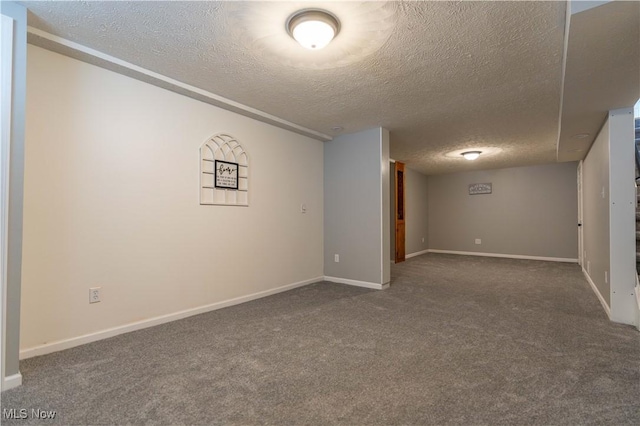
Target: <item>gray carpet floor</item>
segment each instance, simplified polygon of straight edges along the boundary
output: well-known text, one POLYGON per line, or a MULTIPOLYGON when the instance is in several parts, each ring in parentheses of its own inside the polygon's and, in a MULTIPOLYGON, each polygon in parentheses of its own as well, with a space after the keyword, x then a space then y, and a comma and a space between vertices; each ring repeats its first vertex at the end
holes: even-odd
POLYGON ((325 282, 314 284, 267 298, 21 362, 24 386, 2 393, 2 409, 39 408, 58 412, 53 422, 31 419, 2 422, 8 424, 388 424, 557 424, 640 425, 640 334, 632 327, 609 322, 577 265, 521 260, 427 254, 393 267, 391 289, 378 291, 325 282))

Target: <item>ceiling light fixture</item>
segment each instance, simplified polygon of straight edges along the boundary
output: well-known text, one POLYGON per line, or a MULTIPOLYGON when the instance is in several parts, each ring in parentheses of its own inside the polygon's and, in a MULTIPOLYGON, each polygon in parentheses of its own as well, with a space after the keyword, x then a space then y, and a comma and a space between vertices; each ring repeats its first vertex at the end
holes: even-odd
POLYGON ((292 15, 287 19, 286 26, 287 31, 299 44, 308 49, 313 50, 318 50, 323 48, 328 45, 339 32, 340 28, 340 22, 334 15, 329 12, 318 9, 305 9, 297 12, 292 15))
POLYGON ((483 152, 479 151, 466 151, 468 152, 463 152, 461 155, 467 160, 471 161, 477 159, 480 155, 483 152))

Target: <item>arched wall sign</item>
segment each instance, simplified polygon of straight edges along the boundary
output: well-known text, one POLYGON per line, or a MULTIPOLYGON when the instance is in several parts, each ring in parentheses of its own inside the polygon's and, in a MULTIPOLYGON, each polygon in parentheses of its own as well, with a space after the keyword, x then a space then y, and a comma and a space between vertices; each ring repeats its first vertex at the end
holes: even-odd
POLYGON ((200 146, 200 205, 225 205, 248 206, 249 196, 249 163, 247 154, 239 142, 232 136, 225 134, 216 134, 200 146))

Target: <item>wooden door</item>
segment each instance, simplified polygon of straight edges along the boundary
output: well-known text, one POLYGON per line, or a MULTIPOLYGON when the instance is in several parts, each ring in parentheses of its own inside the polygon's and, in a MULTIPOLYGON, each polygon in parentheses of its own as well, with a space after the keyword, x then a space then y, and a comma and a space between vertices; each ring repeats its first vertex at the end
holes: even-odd
POLYGON ((403 262, 405 258, 405 193, 404 176, 405 168, 403 163, 397 162, 395 164, 395 230, 395 246, 396 250, 395 255, 395 263, 403 262))

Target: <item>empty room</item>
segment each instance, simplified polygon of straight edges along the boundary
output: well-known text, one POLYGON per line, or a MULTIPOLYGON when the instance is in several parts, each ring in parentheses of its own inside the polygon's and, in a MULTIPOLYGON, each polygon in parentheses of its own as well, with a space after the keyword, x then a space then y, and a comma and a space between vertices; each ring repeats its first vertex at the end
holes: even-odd
POLYGON ((640 3, 623 1, 361 1, 303 2, 243 1, 2 1, 1 143, 2 223, 1 424, 459 424, 582 424, 635 425, 640 423, 640 243, 638 179, 640 160, 640 3))

